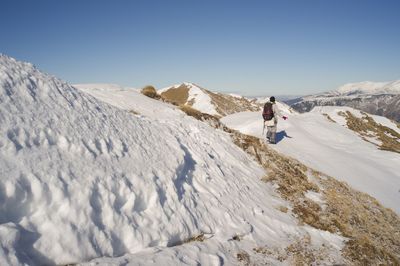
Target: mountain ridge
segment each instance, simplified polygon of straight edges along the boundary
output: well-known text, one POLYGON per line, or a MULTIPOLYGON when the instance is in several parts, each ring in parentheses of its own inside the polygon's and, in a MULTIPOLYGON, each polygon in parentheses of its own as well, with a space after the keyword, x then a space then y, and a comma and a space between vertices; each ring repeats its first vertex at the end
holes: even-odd
POLYGON ((379 83, 375 82, 363 82, 346 84, 333 91, 306 96, 291 100, 285 102, 299 112, 309 112, 316 106, 346 106, 351 107, 373 114, 384 116, 400 123, 400 80, 379 83))
POLYGON ((242 96, 235 94, 234 95, 215 92, 205 89, 193 83, 185 82, 180 84, 164 88, 159 91, 161 97, 170 101, 180 104, 188 105, 204 113, 220 116, 220 117, 237 112, 246 111, 253 111, 260 110, 260 106, 256 103, 242 96))
MULTIPOLYGON (((261 264, 303 263, 344 264, 363 262, 367 258, 375 263, 397 262, 399 245, 394 233, 400 224, 395 213, 381 206, 378 201, 300 163, 277 152, 257 138, 242 134, 223 125, 217 117, 210 115, 204 117, 214 120, 209 124, 190 117, 181 107, 147 97, 134 90, 107 85, 85 86, 72 86, 27 64, 0 56, 0 163, 2 171, 0 186, 0 263, 15 265, 46 265, 80 263, 90 265, 96 264, 137 265, 145 263, 150 257, 155 264, 172 265, 180 263, 207 265, 248 263, 261 264), (376 252, 377 256, 365 251, 365 245, 376 252), (356 213, 347 212, 350 201, 356 213), (343 197, 335 196, 338 190, 343 197)), ((289 112, 292 119, 300 114, 289 112)), ((257 123, 262 119, 256 111, 257 123)))
MULTIPOLYGON (((114 106, 49 75, 42 73, 31 65, 0 56, 0 167, 2 171, 0 186, 0 263, 8 265, 55 265, 87 262, 99 257, 103 264, 111 257, 117 260, 121 255, 146 253, 163 254, 157 262, 164 264, 168 257, 169 265, 177 265, 176 254, 187 259, 186 263, 214 264, 221 261, 231 264, 237 263, 236 254, 262 244, 274 249, 289 245, 291 240, 288 235, 309 237, 329 247, 329 255, 324 259, 343 262, 339 249, 343 244, 343 236, 298 225, 297 218, 278 209, 289 208, 290 204, 279 196, 272 185, 260 180, 265 172, 251 157, 233 143, 228 135, 186 115, 175 106, 151 99, 133 90, 107 89, 86 89, 90 92, 112 95, 114 106), (205 238, 204 242, 194 241, 200 234, 205 238), (229 241, 237 235, 245 241, 229 241), (123 102, 126 108, 118 107, 123 102), (134 107, 136 113, 130 112, 134 107)), ((258 258, 265 262, 278 263, 278 255, 258 258)), ((133 264, 141 262, 141 257, 133 256, 130 260, 133 264)))

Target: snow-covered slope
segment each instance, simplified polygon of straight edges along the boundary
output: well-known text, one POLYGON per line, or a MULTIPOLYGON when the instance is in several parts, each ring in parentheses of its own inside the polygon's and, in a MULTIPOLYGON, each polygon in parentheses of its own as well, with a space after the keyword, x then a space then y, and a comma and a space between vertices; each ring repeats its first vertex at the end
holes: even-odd
POLYGON ((76 84, 72 85, 75 87, 79 87, 81 89, 92 89, 108 91, 130 90, 138 91, 139 93, 139 90, 131 87, 124 87, 116 84, 100 83, 87 83, 83 84, 76 84))
POLYGON ((389 82, 363 82, 346 84, 333 91, 307 96, 292 100, 286 102, 299 112, 307 112, 311 110, 316 106, 348 106, 374 114, 384 116, 400 122, 400 80, 389 82))
MULTIPOLYGON (((299 226, 293 215, 279 211, 278 207, 291 207, 279 197, 273 186, 260 180, 265 171, 232 142, 229 136, 185 115, 171 106, 149 99, 135 91, 113 88, 82 89, 119 107, 107 104, 51 76, 42 73, 30 64, 20 62, 0 54, 0 167, 1 171, 0 194, 0 265, 47 265, 83 262, 100 257, 126 256, 109 263, 110 258, 100 258, 93 263, 140 264, 152 257, 154 264, 175 265, 180 263, 213 265, 237 263, 236 253, 242 248, 250 249, 260 245, 279 249, 305 235, 311 236, 313 245, 329 247, 329 257, 340 263, 340 250, 343 244, 342 237, 306 226, 299 226), (181 245, 187 240, 202 234, 209 240, 181 245), (243 241, 232 241, 233 236, 239 236, 243 241)), ((277 264, 280 260, 264 256, 264 263, 277 264)))
POLYGON ((165 121, 177 119, 182 119, 186 115, 178 109, 180 108, 173 105, 167 105, 159 101, 156 101, 139 93, 136 89, 122 87, 117 85, 101 84, 74 84, 73 86, 86 93, 89 94, 102 101, 127 111, 135 115, 149 117, 161 121, 165 121))
POLYGON ((159 90, 161 97, 175 103, 189 105, 200 112, 222 117, 223 116, 237 112, 248 111, 255 111, 260 109, 260 106, 244 97, 234 94, 215 93, 200 87, 195 84, 186 82, 181 84, 169 87, 159 90))
MULTIPOLYGON (((290 113, 287 108, 281 111, 290 118, 286 121, 280 120, 278 124, 278 145, 272 145, 277 151, 287 154, 316 169, 346 182, 358 190, 363 191, 375 197, 384 205, 400 213, 400 192, 400 157, 398 153, 379 150, 376 145, 364 141, 358 134, 347 128, 345 118, 337 113, 348 111, 359 117, 363 115, 358 111, 348 107, 319 107, 308 113, 300 114, 290 113), (329 121, 328 116, 334 121, 329 121)), ((227 126, 237 129, 246 134, 262 137, 262 119, 260 113, 246 112, 232 115, 221 119, 227 126)), ((400 129, 392 122, 384 117, 372 116, 377 122, 385 125, 400 133, 400 129)))
POLYGON ((187 82, 184 83, 165 88, 158 91, 161 95, 173 101, 180 97, 184 97, 180 103, 185 104, 189 104, 194 108, 204 113, 214 115, 218 115, 216 108, 212 103, 211 98, 204 90, 195 84, 187 82), (185 96, 181 96, 181 94, 186 94, 185 96), (176 94, 175 91, 180 91, 176 94))

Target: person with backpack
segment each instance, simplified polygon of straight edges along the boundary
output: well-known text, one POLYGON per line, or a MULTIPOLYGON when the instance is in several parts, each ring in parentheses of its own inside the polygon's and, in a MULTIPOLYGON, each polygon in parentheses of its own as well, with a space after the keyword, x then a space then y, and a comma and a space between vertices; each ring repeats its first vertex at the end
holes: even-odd
MULTIPOLYGON (((263 116, 264 122, 264 128, 267 127, 267 134, 266 136, 270 144, 276 144, 276 135, 278 119, 278 116, 280 116, 280 113, 275 101, 275 96, 271 96, 269 102, 265 103, 262 116, 263 116)), ((286 116, 282 116, 282 117, 285 121, 287 118, 286 116)))

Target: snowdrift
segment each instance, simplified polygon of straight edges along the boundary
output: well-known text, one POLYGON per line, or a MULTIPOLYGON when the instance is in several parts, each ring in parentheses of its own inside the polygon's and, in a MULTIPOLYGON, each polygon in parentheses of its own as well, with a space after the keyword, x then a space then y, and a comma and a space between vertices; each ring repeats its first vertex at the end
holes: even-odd
MULTIPOLYGON (((157 259, 168 264, 175 265, 185 254, 190 257, 190 263, 212 264, 236 262, 237 244, 228 240, 239 234, 244 240, 241 245, 283 246, 304 235, 311 235, 313 243, 333 245, 338 253, 342 245, 343 238, 308 226, 299 226, 294 217, 277 209, 281 206, 291 207, 279 197, 272 186, 259 180, 265 171, 230 140, 229 136, 187 116, 172 107, 145 97, 134 91, 130 94, 141 102, 133 104, 137 111, 148 114, 134 114, 127 112, 132 106, 125 102, 127 110, 109 105, 49 75, 42 73, 31 64, 19 62, 9 57, 0 55, 0 167, 1 171, 0 194, 0 261, 2 265, 48 265, 84 262, 99 257, 113 257, 137 253, 129 261, 139 263, 150 254, 158 253, 157 259), (181 244, 199 234, 211 239, 206 244, 181 244), (180 258, 172 255, 178 248, 180 258)), ((125 96, 113 102, 122 105, 125 96)), ((272 258, 268 263, 279 263, 272 258)))

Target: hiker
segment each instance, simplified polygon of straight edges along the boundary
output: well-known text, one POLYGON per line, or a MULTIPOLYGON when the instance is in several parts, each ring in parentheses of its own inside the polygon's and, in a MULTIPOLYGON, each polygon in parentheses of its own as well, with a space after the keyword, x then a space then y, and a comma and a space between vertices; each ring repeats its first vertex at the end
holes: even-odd
MULTIPOLYGON (((276 134, 277 128, 278 116, 280 116, 280 113, 276 104, 274 95, 272 96, 268 102, 264 105, 263 115, 264 123, 264 128, 267 127, 267 134, 266 136, 270 144, 276 144, 276 134)), ((285 121, 287 118, 286 116, 282 116, 282 117, 285 121)))

